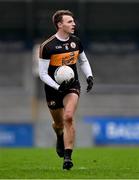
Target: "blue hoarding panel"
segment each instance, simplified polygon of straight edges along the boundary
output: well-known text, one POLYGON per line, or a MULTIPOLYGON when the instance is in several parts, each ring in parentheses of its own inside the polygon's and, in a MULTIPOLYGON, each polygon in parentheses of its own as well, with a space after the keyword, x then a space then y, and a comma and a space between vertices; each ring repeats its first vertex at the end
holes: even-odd
POLYGON ((85 122, 93 124, 92 125, 92 135, 94 143, 99 145, 108 144, 138 144, 139 146, 139 116, 96 116, 88 117, 88 116, 84 118, 85 122))
POLYGON ((1 125, 0 123, 0 146, 3 147, 14 147, 33 146, 34 142, 34 129, 32 124, 6 124, 2 123, 1 125))

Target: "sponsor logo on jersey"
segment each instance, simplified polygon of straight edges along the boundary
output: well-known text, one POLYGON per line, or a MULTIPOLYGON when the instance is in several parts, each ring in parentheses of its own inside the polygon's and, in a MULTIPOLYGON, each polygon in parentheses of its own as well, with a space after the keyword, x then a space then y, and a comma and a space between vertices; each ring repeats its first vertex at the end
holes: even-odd
POLYGON ((62 65, 66 65, 73 64, 74 63, 75 53, 74 52, 70 52, 69 54, 70 55, 66 57, 66 55, 62 60, 62 65))
POLYGON ((63 47, 60 45, 54 47, 57 49, 61 49, 63 47))
POLYGON ((69 52, 57 54, 53 54, 51 57, 50 65, 55 66, 60 66, 64 64, 66 65, 67 64, 75 64, 77 62, 79 53, 79 50, 75 51, 69 52))

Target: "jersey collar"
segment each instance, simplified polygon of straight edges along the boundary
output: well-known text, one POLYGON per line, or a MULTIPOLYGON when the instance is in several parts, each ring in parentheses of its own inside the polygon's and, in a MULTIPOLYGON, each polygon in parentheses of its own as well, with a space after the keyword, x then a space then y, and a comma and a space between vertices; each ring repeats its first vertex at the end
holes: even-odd
POLYGON ((63 39, 59 37, 57 33, 56 32, 55 36, 57 39, 64 42, 69 40, 69 36, 67 39, 63 39))

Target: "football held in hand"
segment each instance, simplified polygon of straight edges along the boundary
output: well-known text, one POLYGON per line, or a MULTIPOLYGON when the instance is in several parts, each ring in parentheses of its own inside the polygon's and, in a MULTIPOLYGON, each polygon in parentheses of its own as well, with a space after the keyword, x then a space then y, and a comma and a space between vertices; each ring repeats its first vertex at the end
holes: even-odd
POLYGON ((64 65, 65 66, 61 66, 57 68, 54 74, 54 77, 57 83, 60 84, 64 81, 68 82, 67 83, 72 79, 74 78, 74 72, 71 67, 64 65))

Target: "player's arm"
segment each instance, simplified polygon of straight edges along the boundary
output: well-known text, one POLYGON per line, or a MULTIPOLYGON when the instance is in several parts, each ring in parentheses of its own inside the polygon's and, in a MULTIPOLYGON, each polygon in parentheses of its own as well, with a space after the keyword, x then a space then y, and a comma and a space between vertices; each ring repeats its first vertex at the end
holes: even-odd
POLYGON ((72 80, 68 83, 65 82, 65 81, 60 85, 59 85, 50 77, 48 73, 48 69, 50 61, 49 59, 45 59, 39 58, 39 72, 40 78, 43 82, 57 90, 61 91, 59 92, 63 92, 67 89, 70 88, 71 84, 72 84, 72 80))
POLYGON ((45 59, 39 58, 39 72, 40 78, 43 82, 57 90, 58 90, 59 86, 49 75, 48 73, 48 69, 50 61, 49 59, 45 59))
POLYGON ((89 76, 93 76, 91 68, 88 60, 85 53, 84 54, 84 50, 83 52, 79 54, 79 61, 80 67, 86 78, 86 80, 89 76))
POLYGON ((87 80, 88 85, 87 88, 87 92, 88 92, 92 89, 93 85, 94 76, 93 75, 90 65, 85 53, 84 52, 83 50, 79 55, 79 61, 80 67, 85 76, 87 80))
POLYGON ((50 62, 50 54, 48 50, 45 46, 41 45, 39 51, 39 75, 41 80, 48 85, 57 90, 59 87, 59 85, 49 76, 48 71, 49 66, 50 62))

